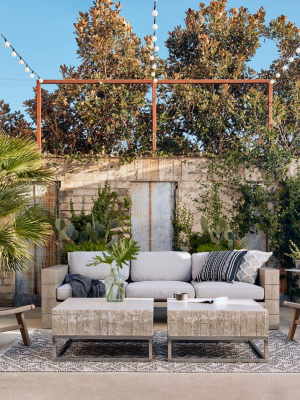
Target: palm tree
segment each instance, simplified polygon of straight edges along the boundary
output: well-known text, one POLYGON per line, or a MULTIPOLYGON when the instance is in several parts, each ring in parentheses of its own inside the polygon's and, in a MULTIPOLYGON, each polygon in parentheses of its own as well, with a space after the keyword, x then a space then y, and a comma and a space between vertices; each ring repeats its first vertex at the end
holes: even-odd
POLYGON ((36 147, 36 143, 30 139, 25 139, 16 137, 12 138, 0 132, 0 270, 5 271, 19 271, 24 272, 29 265, 32 258, 31 250, 34 245, 41 245, 45 244, 51 232, 50 226, 51 220, 50 214, 40 206, 33 203, 33 189, 36 184, 41 185, 47 185, 53 178, 53 172, 43 167, 43 157, 36 147))

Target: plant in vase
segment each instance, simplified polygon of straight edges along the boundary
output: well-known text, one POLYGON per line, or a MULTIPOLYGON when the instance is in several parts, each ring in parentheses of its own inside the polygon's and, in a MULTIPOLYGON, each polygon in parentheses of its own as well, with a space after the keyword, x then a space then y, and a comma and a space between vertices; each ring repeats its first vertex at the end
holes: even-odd
POLYGON ((121 239, 120 241, 113 245, 104 252, 102 256, 96 256, 94 259, 95 261, 87 265, 90 266, 97 266, 98 264, 105 263, 110 265, 111 267, 110 275, 105 279, 106 293, 106 297, 107 301, 112 302, 120 302, 124 300, 125 294, 125 281, 124 276, 120 273, 120 269, 122 269, 124 264, 128 266, 128 261, 135 260, 139 252, 140 248, 137 243, 137 242, 132 239, 121 239))
POLYGON ((290 250, 290 254, 284 254, 287 256, 291 257, 295 263, 296 269, 300 269, 300 250, 296 244, 291 240, 290 239, 290 244, 289 248, 290 250))

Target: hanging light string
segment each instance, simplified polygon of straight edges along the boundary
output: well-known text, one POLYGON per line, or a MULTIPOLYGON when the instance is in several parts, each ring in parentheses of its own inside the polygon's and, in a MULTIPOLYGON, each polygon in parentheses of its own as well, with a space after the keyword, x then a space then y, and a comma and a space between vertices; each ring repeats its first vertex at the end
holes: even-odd
MULTIPOLYGON (((276 83, 275 77, 277 79, 279 79, 281 76, 280 72, 277 72, 274 78, 270 80, 271 85, 276 83)), ((289 66, 285 64, 282 68, 281 68, 283 72, 286 72, 288 70, 289 66)), ((295 60, 296 59, 292 56, 288 58, 288 60, 290 64, 294 62, 295 60)), ((296 56, 299 56, 300 52, 300 47, 299 47, 295 49, 296 56)))
POLYGON ((12 54, 11 52, 12 57, 19 57, 19 64, 22 65, 26 64, 25 71, 26 72, 30 72, 31 70, 30 78, 34 78, 34 75, 36 75, 39 80, 40 83, 43 83, 43 79, 30 67, 29 66, 24 59, 15 49, 8 41, 4 35, 0 32, 0 36, 4 39, 5 43, 4 44, 6 48, 11 48, 12 50, 12 54))
POLYGON ((156 1, 158 0, 154 0, 154 9, 152 13, 152 15, 154 18, 154 22, 152 26, 153 31, 152 42, 150 46, 151 50, 153 50, 153 52, 150 56, 150 61, 154 62, 153 63, 151 67, 153 71, 152 70, 151 75, 153 78, 153 82, 156 83, 157 83, 156 72, 157 66, 155 62, 155 60, 158 56, 159 47, 158 47, 156 43, 157 41, 156 30, 158 29, 158 25, 156 23, 156 18, 158 14, 157 10, 156 9, 156 1))

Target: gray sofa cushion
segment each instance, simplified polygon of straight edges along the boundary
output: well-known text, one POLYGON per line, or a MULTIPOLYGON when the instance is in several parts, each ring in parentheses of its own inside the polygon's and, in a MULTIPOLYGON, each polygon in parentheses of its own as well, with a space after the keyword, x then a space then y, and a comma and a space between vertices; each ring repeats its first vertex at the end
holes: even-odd
MULTIPOLYGON (((70 284, 68 283, 67 283, 60 286, 56 289, 56 294, 57 300, 61 300, 62 301, 72 297, 72 288, 70 284)), ((126 281, 125 284, 125 289, 128 283, 126 281)))
POLYGON ((151 281, 187 281, 191 280, 191 255, 187 252, 164 251, 166 252, 140 252, 136 260, 131 260, 131 279, 136 282, 151 281))
MULTIPOLYGON (((85 252, 69 252, 68 256, 69 274, 79 274, 87 276, 94 279, 104 280, 110 273, 110 264, 100 264, 96 266, 87 267, 86 265, 91 262, 92 262, 94 257, 98 255, 102 255, 102 252, 94 251, 89 251, 85 252)), ((129 275, 129 267, 124 264, 122 269, 120 269, 120 273, 124 276, 125 279, 128 279, 129 275)))
POLYGON ((201 271, 209 254, 209 252, 199 252, 201 253, 196 253, 192 254, 192 279, 195 280, 201 271))
POLYGON ((196 294, 196 298, 213 298, 226 296, 230 298, 262 300, 264 299, 264 289, 260 286, 242 282, 235 281, 234 283, 220 282, 193 282, 193 286, 196 294))
POLYGON ((128 284, 126 291, 126 297, 133 298, 153 298, 156 300, 165 300, 168 298, 173 298, 175 293, 179 293, 183 292, 188 294, 190 298, 194 298, 195 294, 194 288, 190 283, 177 281, 145 281, 143 282, 136 282, 128 284))
POLYGON ((72 297, 72 288, 70 284, 68 283, 67 283, 60 286, 56 289, 56 294, 57 300, 61 300, 62 301, 72 297))

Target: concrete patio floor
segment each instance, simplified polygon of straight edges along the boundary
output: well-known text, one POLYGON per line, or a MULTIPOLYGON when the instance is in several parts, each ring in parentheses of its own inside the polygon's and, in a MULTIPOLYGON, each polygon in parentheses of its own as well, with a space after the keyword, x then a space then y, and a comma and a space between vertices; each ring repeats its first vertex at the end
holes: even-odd
MULTIPOLYGON (((29 399, 50 400, 81 399, 96 400, 172 400, 195 400, 199 399, 208 400, 295 400, 299 398, 300 386, 300 374, 175 374, 113 373, 98 374, 86 373, 0 373, 0 399, 7 400, 29 399)), ((36 328, 41 329, 40 309, 36 309, 25 314, 29 330, 36 328)), ((18 331, 0 333, 0 353, 21 335, 18 331)), ((166 310, 156 308, 154 330, 166 330, 166 310)), ((287 333, 291 315, 291 309, 281 307, 280 316, 280 330, 287 333)), ((0 319, 0 327, 10 324, 14 321, 14 317, 0 319)), ((300 341, 300 327, 296 333, 295 339, 300 341)))

